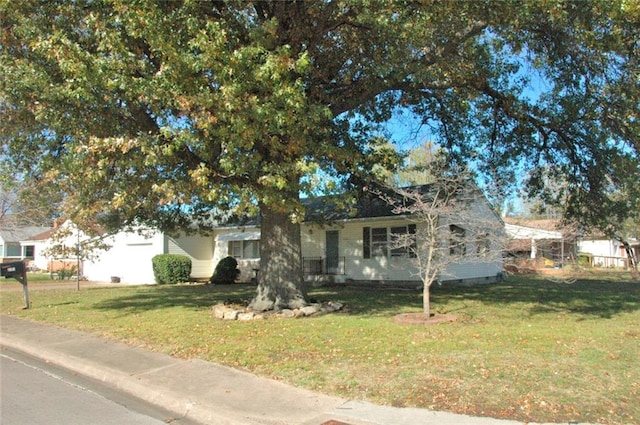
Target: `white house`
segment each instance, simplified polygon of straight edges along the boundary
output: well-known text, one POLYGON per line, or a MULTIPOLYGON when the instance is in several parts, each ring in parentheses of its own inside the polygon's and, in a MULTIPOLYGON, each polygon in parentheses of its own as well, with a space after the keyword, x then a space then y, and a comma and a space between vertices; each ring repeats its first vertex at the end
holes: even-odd
MULTIPOLYGON (((400 234, 420 233, 420 223, 410 217, 395 214, 392 207, 377 198, 359 203, 348 213, 337 210, 325 199, 306 200, 307 220, 301 226, 301 243, 305 280, 313 282, 331 281, 336 282, 377 282, 381 283, 420 282, 417 266, 404 249, 393 248, 394 236, 400 234)), ((241 270, 241 279, 246 281, 256 276, 259 265, 259 251, 260 231, 255 222, 250 225, 225 227, 216 231, 213 264, 230 255, 237 259, 241 270)), ((475 246, 471 241, 466 249, 469 255, 449 264, 441 276, 441 281, 487 282, 496 280, 502 271, 502 260, 500 255, 489 256, 484 260, 479 260, 471 254, 486 247, 475 246)), ((467 217, 467 222, 459 223, 457 229, 473 231, 474 223, 490 223, 493 229, 502 229, 502 223, 484 197, 478 197, 470 213, 475 217, 467 217)), ((491 237, 490 243, 497 244, 503 241, 491 237)), ((501 247, 492 246, 495 252, 501 252, 501 247)))
POLYGON ((0 228, 0 261, 6 262, 27 259, 33 259, 38 251, 38 243, 29 243, 23 242, 30 238, 31 236, 45 232, 51 228, 36 226, 29 226, 25 227, 12 227, 0 228))
POLYGON ((79 262, 81 275, 91 281, 108 282, 116 279, 122 283, 137 284, 150 284, 155 283, 151 259, 158 254, 181 254, 189 256, 192 261, 192 278, 205 279, 211 276, 212 270, 213 245, 210 237, 192 236, 171 237, 159 231, 141 228, 134 231, 120 232, 113 235, 101 235, 91 237, 76 229, 68 220, 58 228, 49 232, 49 238, 44 241, 34 261, 38 268, 50 271, 56 271, 61 267, 72 267, 79 262), (56 231, 63 233, 63 237, 54 237, 56 231), (64 248, 51 251, 54 244, 64 248), (97 244, 105 249, 95 248, 97 244), (59 254, 60 250, 67 254, 59 254), (94 249, 88 248, 93 245, 94 249))
MULTIPOLYGON (((629 267, 629 260, 628 255, 623 245, 620 241, 600 235, 584 235, 579 237, 571 232, 565 232, 561 229, 559 220, 547 219, 542 220, 515 218, 502 218, 505 222, 505 231, 511 240, 508 246, 508 253, 513 257, 521 259, 529 259, 538 266, 545 265, 556 265, 561 264, 569 258, 574 261, 576 256, 587 258, 590 266, 599 267, 616 267, 625 268, 629 267)), ((636 258, 640 252, 640 241, 633 239, 628 242, 636 258)))
MULTIPOLYGON (((308 220, 302 224, 301 235, 304 274, 307 281, 362 282, 419 282, 417 270, 407 252, 391 247, 393 235, 419 231, 421 225, 408 217, 394 214, 391 207, 379 200, 360 203, 355 214, 340 213, 320 199, 308 202, 308 220)), ((184 234, 171 236, 158 231, 140 229, 136 232, 122 232, 103 238, 102 242, 111 248, 88 257, 82 252, 81 274, 89 280, 107 282, 117 278, 121 283, 142 284, 154 283, 151 258, 159 254, 181 254, 189 256, 192 261, 191 279, 206 280, 212 276, 215 266, 224 257, 231 256, 237 259, 241 273, 239 280, 247 283, 258 277, 260 257, 260 228, 256 222, 248 224, 218 226, 209 236, 184 234)), ((441 280, 478 281, 484 282, 494 280, 502 273, 502 260, 497 256, 483 262, 462 260, 448 266, 441 280)), ((483 197, 472 210, 475 214, 502 226, 502 222, 483 197)), ((69 253, 77 253, 77 246, 89 238, 76 230, 70 230, 63 243, 69 245, 69 253)), ((36 256, 35 260, 40 268, 47 269, 56 258, 36 256)), ((474 252, 481 247, 468 246, 468 252, 474 252)), ((42 251, 51 244, 50 240, 42 243, 42 251)), ((464 228, 467 224, 457 223, 458 230, 464 228)))
MULTIPOLYGON (((625 248, 621 242, 617 240, 608 238, 604 236, 590 235, 581 238, 578 242, 578 253, 589 258, 590 266, 601 267, 628 268, 630 265, 629 256, 625 248)), ((632 239, 628 241, 633 254, 636 259, 640 257, 640 241, 632 239)))
POLYGON ((571 250, 567 248, 562 231, 558 229, 558 220, 536 220, 512 218, 504 217, 505 227, 505 231, 510 241, 507 247, 507 253, 511 256, 520 259, 528 259, 532 261, 539 260, 551 262, 551 264, 561 262, 562 258, 569 254, 571 250))
POLYGON ((82 262, 77 260, 83 257, 82 248, 86 241, 92 239, 83 232, 79 230, 71 223, 67 221, 56 221, 53 227, 39 233, 33 234, 20 241, 23 251, 32 254, 25 257, 30 260, 30 268, 37 270, 41 270, 51 272, 57 272, 62 269, 73 270, 75 272, 78 267, 82 268, 82 262), (80 248, 80 257, 78 257, 78 251, 80 248))

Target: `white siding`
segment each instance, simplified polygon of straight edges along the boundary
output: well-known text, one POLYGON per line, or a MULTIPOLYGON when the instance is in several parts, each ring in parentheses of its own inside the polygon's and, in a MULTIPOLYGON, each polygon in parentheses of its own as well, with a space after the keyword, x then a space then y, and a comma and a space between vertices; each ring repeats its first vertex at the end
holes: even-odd
POLYGON ((33 241, 32 243, 34 246, 34 253, 33 266, 38 269, 43 270, 47 270, 47 266, 48 264, 49 258, 44 255, 44 251, 48 246, 48 240, 41 240, 37 241, 33 241))
POLYGON ((497 260, 484 262, 469 260, 471 261, 454 264, 449 265, 441 276, 441 281, 456 280, 469 280, 483 278, 494 277, 502 272, 502 262, 496 259, 497 260))
MULTIPOLYGON (((337 230, 339 234, 339 256, 345 258, 345 275, 335 279, 352 279, 358 281, 420 281, 415 261, 407 256, 395 257, 391 256, 383 257, 371 254, 371 258, 364 258, 363 247, 363 227, 388 228, 416 223, 420 233, 420 224, 402 217, 346 221, 332 227, 324 227, 309 225, 302 225, 302 247, 303 257, 325 257, 325 234, 327 230, 337 230)), ((476 253, 476 246, 470 243, 467 245, 468 259, 462 259, 458 264, 450 264, 441 276, 441 280, 459 280, 494 278, 502 271, 501 244, 502 222, 488 207, 485 202, 479 202, 470 214, 460 225, 470 230, 474 226, 481 226, 492 232, 491 241, 491 251, 495 253, 492 258, 480 259, 470 253, 476 253)), ((444 235, 446 244, 449 236, 444 235)))
POLYGON ((84 274, 90 281, 109 282, 112 276, 120 277, 122 283, 139 284, 151 284, 155 283, 152 265, 152 259, 155 255, 165 253, 165 239, 161 232, 151 232, 147 237, 133 233, 120 232, 106 241, 112 246, 109 250, 102 252, 94 261, 84 261, 84 274))
POLYGON ((191 235, 181 235, 175 238, 167 237, 168 247, 168 254, 186 255, 191 259, 192 263, 191 277, 195 279, 206 279, 210 278, 213 272, 213 236, 191 235))
POLYGON ((591 254, 592 256, 593 265, 604 267, 627 267, 627 254, 621 243, 615 240, 594 239, 590 240, 580 240, 578 243, 578 252, 591 254))
POLYGON ((622 253, 620 249, 620 244, 615 241, 609 240, 582 240, 578 242, 578 251, 591 254, 595 256, 623 257, 622 253))
POLYGON ((393 257, 389 259, 380 257, 363 258, 363 227, 391 227, 399 225, 400 221, 396 219, 386 219, 382 220, 344 222, 339 226, 322 228, 318 226, 306 225, 302 227, 302 247, 303 257, 325 257, 325 231, 330 230, 337 230, 339 234, 339 256, 345 258, 345 276, 336 278, 359 280, 416 280, 412 272, 414 268, 406 258, 393 257))
POLYGON ((483 200, 475 204, 471 212, 465 213, 460 220, 452 219, 449 223, 458 225, 469 231, 480 229, 488 233, 489 253, 485 259, 475 254, 478 250, 477 244, 478 240, 467 243, 466 247, 467 255, 462 257, 457 263, 449 264, 439 278, 443 281, 452 280, 470 280, 496 277, 503 269, 502 251, 507 238, 503 223, 483 200))
MULTIPOLYGON (((228 248, 229 244, 229 239, 233 234, 242 233, 248 233, 252 239, 259 236, 259 229, 256 227, 249 227, 251 228, 219 229, 216 232, 215 237, 212 241, 213 251, 213 260, 211 265, 212 275, 216 266, 220 260, 230 255, 228 248)), ((249 282, 254 278, 256 273, 255 270, 259 268, 260 259, 238 259, 238 268, 240 269, 241 273, 238 279, 239 282, 249 282)), ((242 240, 239 236, 237 240, 242 240)))

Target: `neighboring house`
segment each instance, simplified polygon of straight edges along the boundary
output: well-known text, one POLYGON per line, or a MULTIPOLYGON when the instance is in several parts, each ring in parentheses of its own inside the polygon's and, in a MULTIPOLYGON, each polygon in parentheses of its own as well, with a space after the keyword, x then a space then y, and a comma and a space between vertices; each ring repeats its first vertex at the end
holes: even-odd
POLYGON ((534 267, 561 267, 568 258, 575 258, 576 251, 575 236, 565 234, 559 226, 559 220, 547 219, 540 220, 504 217, 506 235, 510 238, 506 250, 506 255, 512 259, 534 267))
POLYGON ((53 233, 53 228, 48 228, 50 229, 32 235, 25 239, 20 241, 23 251, 27 251, 28 247, 32 247, 32 254, 29 268, 33 270, 49 270, 49 259, 46 253, 46 251, 50 244, 50 239, 53 233))
POLYGON ((513 257, 523 259, 539 259, 543 258, 554 259, 562 258, 562 250, 564 237, 562 231, 558 230, 558 220, 538 220, 503 217, 505 224, 505 230, 510 240, 507 249, 507 254, 513 257))
POLYGON ((50 228, 45 231, 31 235, 20 242, 24 249, 29 246, 34 246, 34 254, 31 258, 30 267, 35 270, 46 271, 52 273, 56 273, 63 269, 77 271, 78 265, 82 271, 82 262, 78 260, 78 242, 88 239, 88 236, 83 233, 78 231, 72 224, 67 221, 56 221, 53 228, 50 228), (67 236, 60 237, 61 232, 67 236))
MULTIPOLYGON (((630 264, 628 254, 623 245, 620 241, 603 236, 593 235, 586 235, 578 241, 578 251, 579 255, 588 259, 590 265, 594 267, 613 267, 628 268, 630 264)), ((628 241, 635 258, 640 258, 640 241, 633 239, 628 241)))
MULTIPOLYGON (((415 233, 420 224, 407 217, 394 214, 390 206, 376 198, 372 201, 362 202, 349 213, 340 213, 323 199, 307 201, 308 220, 301 225, 301 240, 305 280, 312 282, 421 282, 411 258, 406 251, 392 247, 392 236, 401 233, 415 233)), ((184 234, 171 236, 158 231, 122 232, 102 239, 111 248, 82 261, 82 275, 92 281, 110 282, 116 276, 121 283, 154 284, 151 258, 159 254, 181 254, 189 256, 192 261, 191 278, 195 280, 209 280, 218 262, 227 255, 237 259, 241 273, 239 280, 243 282, 255 281, 259 276, 260 248, 260 230, 258 222, 250 222, 246 224, 218 226, 210 236, 184 234)), ((502 260, 496 256, 483 262, 462 260, 450 265, 441 280, 489 282, 495 280, 502 273, 502 260)), ((473 208, 473 213, 501 226, 502 222, 483 197, 473 208)), ((66 242, 72 252, 78 241, 85 241, 86 235, 72 231, 66 242)), ((465 229, 466 223, 457 223, 456 230, 465 229)), ((468 252, 473 252, 481 247, 468 246, 468 252)), ((50 263, 52 258, 37 260, 50 263)))
MULTIPOLYGON (((528 260, 528 264, 536 267, 551 266, 559 266, 568 261, 576 261, 579 257, 587 259, 590 266, 599 267, 618 267, 625 268, 629 267, 629 260, 626 250, 621 242, 604 236, 590 235, 579 236, 575 232, 561 229, 559 220, 547 219, 541 220, 504 217, 505 230, 510 239, 507 248, 507 255, 516 260, 528 260)), ((636 258, 640 252, 640 240, 629 240, 630 245, 636 258)))
POLYGON ((42 233, 50 229, 46 227, 31 226, 26 227, 10 228, 4 228, 0 229, 0 261, 4 262, 20 260, 32 260, 38 253, 39 248, 38 243, 30 243, 22 242, 31 238, 31 236, 42 233))

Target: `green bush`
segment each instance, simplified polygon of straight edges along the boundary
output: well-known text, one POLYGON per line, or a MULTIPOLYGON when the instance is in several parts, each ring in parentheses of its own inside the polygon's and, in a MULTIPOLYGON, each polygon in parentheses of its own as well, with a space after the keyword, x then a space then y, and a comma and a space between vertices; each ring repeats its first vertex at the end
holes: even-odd
POLYGON ((192 265, 191 260, 188 256, 173 254, 160 254, 153 257, 152 260, 153 270, 155 279, 158 284, 172 284, 184 282, 188 282, 190 279, 192 265))
POLYGON ((59 280, 67 280, 72 278, 76 273, 76 266, 72 266, 68 268, 63 268, 57 271, 58 275, 59 280))
POLYGON ((587 267, 591 266, 591 258, 592 258, 590 254, 585 254, 579 253, 577 257, 577 262, 579 266, 583 267, 587 267))
POLYGON ((235 282, 239 275, 240 271, 237 267, 238 264, 235 258, 229 256, 220 260, 215 269, 213 275, 210 280, 211 283, 218 284, 231 284, 235 282))

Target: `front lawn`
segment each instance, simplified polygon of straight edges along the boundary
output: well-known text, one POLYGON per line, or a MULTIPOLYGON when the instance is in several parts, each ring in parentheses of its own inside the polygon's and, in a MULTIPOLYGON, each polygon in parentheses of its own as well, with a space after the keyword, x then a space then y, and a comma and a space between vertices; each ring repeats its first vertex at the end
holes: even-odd
POLYGON ((432 291, 433 310, 458 316, 458 322, 427 327, 396 324, 393 315, 421 310, 421 295, 418 291, 368 290, 330 287, 314 289, 309 296, 320 301, 337 300, 347 305, 340 313, 302 319, 274 319, 246 322, 217 321, 211 314, 211 305, 228 300, 250 299, 255 288, 247 285, 187 285, 38 290, 38 285, 30 285, 32 309, 20 310, 23 303, 21 291, 2 291, 0 312, 85 331, 185 358, 198 357, 329 394, 396 406, 410 406, 533 422, 587 422, 609 424, 640 423, 640 284, 628 281, 625 275, 596 274, 571 284, 550 282, 536 277, 511 278, 505 283, 472 287, 435 287, 432 291))

